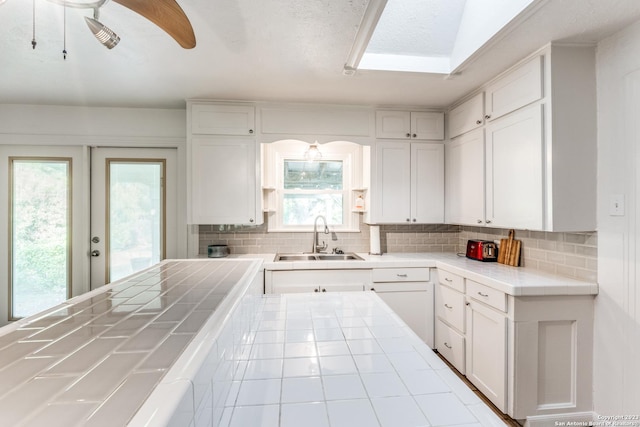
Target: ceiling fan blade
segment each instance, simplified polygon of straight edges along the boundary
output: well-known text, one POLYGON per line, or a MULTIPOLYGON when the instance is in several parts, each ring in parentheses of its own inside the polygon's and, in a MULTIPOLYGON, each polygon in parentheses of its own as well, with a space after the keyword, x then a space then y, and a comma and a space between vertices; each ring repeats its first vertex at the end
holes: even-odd
POLYGON ((141 15, 154 23, 166 32, 177 41, 179 45, 186 49, 190 49, 196 46, 196 41, 192 26, 188 18, 182 9, 175 0, 112 0, 120 4, 141 15))

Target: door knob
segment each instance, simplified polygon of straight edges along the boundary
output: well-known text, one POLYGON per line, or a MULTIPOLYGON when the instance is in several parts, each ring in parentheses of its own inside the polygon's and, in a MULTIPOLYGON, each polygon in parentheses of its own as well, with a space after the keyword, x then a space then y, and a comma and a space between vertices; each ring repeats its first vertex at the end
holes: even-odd
POLYGON ((91 257, 96 257, 100 256, 100 251, 99 250, 95 250, 91 251, 91 257))

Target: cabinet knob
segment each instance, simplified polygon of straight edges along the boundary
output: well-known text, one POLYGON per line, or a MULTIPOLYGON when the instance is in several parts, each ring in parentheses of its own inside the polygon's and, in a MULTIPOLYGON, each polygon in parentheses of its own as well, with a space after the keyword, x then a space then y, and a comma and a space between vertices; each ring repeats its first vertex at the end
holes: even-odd
POLYGON ((482 120, 476 120, 476 124, 480 125, 481 123, 482 125, 482 120))
POLYGON ((412 138, 417 138, 417 134, 414 133, 412 136, 412 138))
POLYGON ((414 223, 417 222, 416 218, 412 218, 414 219, 412 220, 414 223))
POLYGON ((480 219, 478 219, 477 222, 478 224, 482 224, 483 221, 480 219))
POLYGON ((253 129, 249 129, 249 134, 253 134, 254 132, 254 130, 253 129))
POLYGON ((408 218, 407 217, 406 222, 410 222, 410 218, 408 218))
POLYGON ((470 302, 467 302, 465 303, 467 307, 468 306, 470 305, 470 302))
POLYGON ((491 220, 487 220, 486 222, 487 224, 491 224, 493 222, 491 220))
POLYGON ((406 137, 409 138, 411 137, 411 134, 410 133, 406 133, 406 137))
POLYGON ((249 222, 252 223, 254 222, 254 219, 252 218, 250 218, 249 222))
POLYGON ((317 292, 315 293, 319 292, 319 289, 315 288, 317 289, 314 289, 314 292, 317 292))
POLYGON ((375 292, 375 288, 373 286, 370 290, 375 292))
POLYGON ((323 287, 322 292, 326 292, 326 288, 325 290, 323 287))
POLYGON ((487 120, 491 118, 491 115, 485 115, 485 119, 487 120))

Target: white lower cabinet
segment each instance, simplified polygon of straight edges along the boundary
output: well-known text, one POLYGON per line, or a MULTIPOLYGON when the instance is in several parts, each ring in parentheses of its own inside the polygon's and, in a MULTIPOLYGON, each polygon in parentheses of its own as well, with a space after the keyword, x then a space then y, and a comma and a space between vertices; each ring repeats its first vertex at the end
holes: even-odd
POLYGON ((463 335, 448 325, 438 318, 435 325, 435 347, 442 356, 454 366, 460 373, 465 374, 465 339, 463 335))
POLYGON ((371 270, 365 269, 339 270, 265 270, 265 293, 279 294, 286 293, 323 292, 331 292, 364 291, 366 285, 371 282, 371 270))
POLYGON ((430 274, 428 268, 387 268, 383 269, 374 269, 372 273, 372 283, 370 290, 375 291, 386 304, 430 347, 434 347, 434 294, 433 283, 429 281, 430 274))
POLYGON ((507 413, 507 395, 506 391, 507 379, 507 355, 506 351, 507 335, 507 319, 506 314, 469 298, 466 307, 466 346, 465 375, 477 388, 503 412, 507 413))
POLYGON ((439 268, 435 299, 435 349, 457 369, 501 411, 518 420, 535 417, 539 420, 555 420, 559 414, 585 413, 592 410, 593 316, 594 295, 521 296, 515 297, 478 281, 439 268))
POLYGON ((466 369, 465 362, 465 298, 464 294, 465 288, 464 278, 459 275, 439 270, 438 278, 439 282, 436 286, 435 301, 435 313, 436 317, 435 336, 435 348, 459 371, 464 374, 466 369))

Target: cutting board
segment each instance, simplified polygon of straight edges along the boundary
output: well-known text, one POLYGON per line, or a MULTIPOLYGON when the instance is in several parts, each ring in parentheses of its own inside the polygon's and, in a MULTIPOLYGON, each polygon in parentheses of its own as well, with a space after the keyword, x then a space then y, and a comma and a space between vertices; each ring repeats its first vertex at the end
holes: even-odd
POLYGON ((511 229, 509 233, 508 239, 501 239, 498 254, 498 262, 507 265, 514 266, 518 266, 520 262, 521 242, 520 240, 514 240, 515 230, 511 229))

